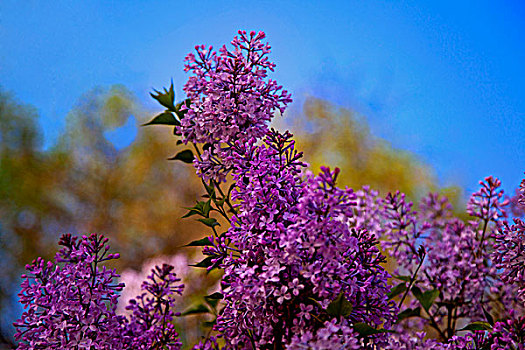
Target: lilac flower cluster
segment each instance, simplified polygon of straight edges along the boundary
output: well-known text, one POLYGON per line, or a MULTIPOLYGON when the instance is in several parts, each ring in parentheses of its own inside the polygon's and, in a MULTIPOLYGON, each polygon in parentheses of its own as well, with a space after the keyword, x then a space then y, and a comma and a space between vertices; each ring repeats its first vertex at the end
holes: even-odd
MULTIPOLYGON (((388 195, 385 202, 386 226, 386 239, 383 244, 399 265, 398 273, 405 272, 412 276, 411 281, 412 291, 415 298, 410 300, 408 311, 422 306, 422 290, 432 301, 425 309, 420 325, 427 325, 435 330, 443 340, 449 339, 456 333, 457 325, 467 320, 485 320, 485 313, 491 311, 494 305, 490 301, 496 296, 498 289, 504 287, 497 269, 503 267, 492 261, 491 252, 494 248, 493 232, 497 231, 505 222, 506 213, 504 208, 509 201, 503 199, 503 192, 498 189, 500 181, 489 176, 483 183, 480 191, 473 194, 468 205, 468 212, 480 220, 465 222, 452 216, 452 207, 445 197, 431 194, 421 201, 419 214, 411 210, 411 205, 406 203, 400 195, 388 195), (422 256, 416 253, 422 248, 426 253, 422 256)), ((508 249, 503 256, 508 257, 508 249)), ((505 233, 507 241, 509 236, 505 233)))
POLYGON ((393 321, 395 307, 388 299, 388 274, 381 265, 385 260, 377 248, 375 235, 364 230, 350 228, 347 222, 352 216, 356 198, 351 189, 341 190, 335 186, 338 170, 332 172, 326 168, 316 177, 309 173, 304 176, 301 171, 302 163, 289 133, 280 134, 273 130, 267 135, 262 146, 246 146, 242 155, 237 153, 235 167, 232 173, 236 185, 232 193, 238 213, 232 219, 232 225, 227 234, 228 244, 216 245, 217 252, 234 252, 224 258, 222 266, 225 270, 223 285, 225 306, 216 326, 231 346, 245 348, 261 348, 276 343, 282 346, 312 337, 331 344, 340 341, 344 343, 344 334, 351 333, 350 324, 363 322, 376 327, 384 325, 388 327, 393 321), (326 312, 326 308, 340 293, 351 309, 341 323, 326 312), (315 321, 327 316, 332 323, 329 327, 315 321), (336 329, 335 334, 327 337, 326 332, 336 329))
POLYGON ((516 350, 525 350, 525 316, 517 317, 519 318, 514 317, 514 313, 511 309, 509 312, 509 318, 505 321, 496 322, 490 332, 482 331, 477 331, 461 336, 454 336, 445 348, 453 350, 460 349, 468 349, 475 350, 479 349, 502 350, 507 350, 511 349, 516 350))
POLYGON ((233 143, 237 141, 244 142, 252 138, 261 138, 267 132, 267 125, 277 110, 283 112, 287 104, 291 102, 290 94, 273 80, 267 78, 267 70, 273 71, 275 64, 269 61, 267 56, 271 47, 261 41, 266 36, 262 33, 239 31, 239 35, 232 40, 233 51, 223 46, 217 54, 212 47, 196 46, 196 54, 190 53, 186 58, 185 70, 193 73, 183 88, 191 102, 185 118, 181 122, 180 130, 184 141, 208 145, 203 151, 200 159, 196 159, 194 163, 199 175, 205 179, 224 180, 231 166, 225 160, 233 143))
POLYGON ((173 301, 172 295, 181 293, 183 286, 175 285, 178 281, 170 266, 157 267, 143 284, 144 293, 130 303, 128 307, 133 312, 129 319, 115 314, 119 293, 125 285, 114 281, 119 277, 113 269, 107 269, 103 264, 108 261, 119 258, 119 254, 109 254, 108 239, 96 234, 82 237, 82 240, 67 234, 62 236, 59 243, 63 247, 56 255, 55 262, 46 262, 41 258, 36 259, 27 269, 19 296, 25 310, 20 319, 14 324, 17 329, 15 337, 19 342, 18 349, 105 349, 110 350, 131 348, 136 349, 179 349, 181 344, 170 322, 174 315, 170 308, 173 301))
POLYGON ((515 217, 513 226, 505 222, 502 228, 494 234, 495 242, 492 257, 496 268, 502 269, 501 278, 506 284, 513 285, 518 288, 518 296, 525 300, 525 222, 515 217))

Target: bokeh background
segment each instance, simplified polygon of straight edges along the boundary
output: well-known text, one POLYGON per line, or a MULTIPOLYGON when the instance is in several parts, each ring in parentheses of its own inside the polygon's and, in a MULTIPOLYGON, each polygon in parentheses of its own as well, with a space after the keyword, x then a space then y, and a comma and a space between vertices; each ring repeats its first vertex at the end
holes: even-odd
MULTIPOLYGON (((217 47, 229 42, 239 29, 265 31, 272 48, 271 59, 278 65, 272 77, 292 93, 295 100, 283 117, 276 118, 276 126, 292 130, 313 169, 325 164, 342 168, 341 184, 356 187, 368 184, 384 193, 398 188, 416 200, 427 191, 445 191, 461 211, 465 196, 474 191, 479 180, 491 174, 500 178, 507 193, 512 196, 525 170, 525 2, 521 1, 256 1, 149 1, 28 1, 1 0, 0 13, 0 342, 11 342, 12 324, 21 311, 15 298, 23 266, 37 256, 52 258, 60 233, 102 232, 111 238, 113 249, 123 253, 117 268, 131 276, 160 255, 192 262, 196 252, 179 248, 203 232, 191 219, 180 220, 186 206, 191 206, 202 193, 190 167, 165 160, 177 151, 170 130, 160 127, 140 127, 160 110, 148 93, 174 82, 177 100, 185 98, 182 88, 187 77, 183 71, 183 59, 198 43, 217 47)), ((191 272, 186 278, 200 282, 203 276, 191 272)), ((193 294, 213 286, 201 282, 193 294)))

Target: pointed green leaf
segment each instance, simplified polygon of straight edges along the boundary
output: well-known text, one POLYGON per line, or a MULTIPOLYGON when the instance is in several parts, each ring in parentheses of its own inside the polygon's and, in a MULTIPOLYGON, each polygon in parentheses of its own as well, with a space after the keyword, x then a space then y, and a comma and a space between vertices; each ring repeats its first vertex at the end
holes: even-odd
POLYGON ((212 321, 207 321, 203 322, 203 325, 206 327, 213 327, 216 323, 216 319, 212 321))
POLYGON ((150 122, 144 124, 141 126, 154 125, 176 125, 176 126, 180 125, 180 122, 175 118, 171 112, 167 111, 166 111, 162 113, 153 118, 150 122))
POLYGON ((202 211, 203 215, 207 218, 209 217, 209 213, 211 209, 211 202, 209 199, 204 205, 202 211))
POLYGON ((207 299, 213 299, 220 300, 224 298, 224 295, 223 294, 219 292, 214 292, 216 293, 212 293, 212 294, 204 297, 207 299))
POLYGON ((390 293, 387 294, 388 298, 391 299, 400 294, 406 291, 407 287, 405 282, 401 282, 403 283, 400 283, 391 289, 390 293))
POLYGON ((187 209, 190 211, 181 218, 184 218, 189 217, 194 215, 198 215, 205 216, 203 212, 204 211, 204 207, 206 203, 202 201, 197 201, 196 205, 193 207, 184 207, 182 208, 187 209))
POLYGON ((410 276, 394 275, 393 277, 395 278, 406 282, 410 282, 411 278, 410 276))
POLYGON ((202 218, 197 220, 203 223, 207 226, 212 227, 216 226, 220 226, 216 219, 212 218, 202 218))
POLYGON ((330 316, 337 317, 346 317, 350 315, 353 309, 352 305, 345 297, 342 291, 327 307, 326 311, 330 316))
POLYGON ((204 238, 197 240, 195 240, 184 246, 187 246, 185 247, 194 246, 208 246, 212 245, 212 244, 208 237, 204 237, 204 238))
POLYGON ((355 323, 353 327, 356 332, 360 335, 365 337, 368 336, 385 332, 385 330, 378 330, 364 323, 355 323))
POLYGON ((194 159, 194 156, 192 151, 190 150, 184 150, 175 155, 175 156, 167 159, 172 160, 178 160, 182 161, 186 163, 192 163, 194 159))
POLYGON ((151 96, 158 101, 161 105, 165 107, 169 110, 176 113, 176 109, 174 105, 175 96, 173 87, 173 83, 172 81, 169 89, 168 91, 165 87, 163 92, 161 92, 154 89, 155 95, 154 93, 150 93, 151 96))
POLYGON ((208 304, 214 309, 216 308, 220 300, 216 299, 206 299, 208 298, 205 299, 208 304))
POLYGON ((484 330, 492 330, 492 326, 489 323, 485 322, 478 321, 476 322, 470 323, 470 324, 463 328, 458 331, 462 331, 469 330, 471 331, 484 330))
POLYGON ((484 313, 486 319, 488 323, 492 326, 494 326, 494 320, 492 316, 485 308, 482 303, 482 309, 484 313))
POLYGON ((190 216, 197 215, 202 215, 202 213, 193 209, 189 209, 191 210, 183 216, 181 217, 183 218, 192 217, 190 216))
POLYGON ((198 263, 190 266, 198 267, 207 268, 213 265, 212 259, 214 259, 213 257, 209 256, 207 257, 198 263))
POLYGON ((181 316, 204 313, 208 313, 211 311, 203 304, 198 304, 181 313, 181 316))
POLYGON ((412 292, 413 294, 420 303, 423 308, 427 311, 428 311, 439 294, 439 290, 435 289, 434 290, 426 291, 423 294, 419 288, 414 286, 413 288, 412 286, 412 292))
POLYGON ((404 310, 398 314, 398 318, 397 322, 399 322, 407 318, 412 317, 419 317, 421 312, 421 308, 419 307, 418 307, 414 309, 408 308, 404 310))

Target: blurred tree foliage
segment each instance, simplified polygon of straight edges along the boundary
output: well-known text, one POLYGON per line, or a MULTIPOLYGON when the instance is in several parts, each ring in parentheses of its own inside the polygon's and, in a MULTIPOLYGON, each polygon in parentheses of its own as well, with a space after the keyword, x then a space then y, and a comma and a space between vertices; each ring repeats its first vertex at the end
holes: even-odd
POLYGON ((312 171, 317 172, 322 165, 336 166, 340 168, 339 185, 358 189, 365 185, 380 191, 381 195, 398 190, 407 194, 409 198, 418 200, 430 191, 439 191, 448 195, 454 205, 461 201, 462 192, 459 187, 439 188, 433 168, 423 162, 410 152, 393 148, 387 141, 373 136, 365 118, 350 110, 332 105, 330 102, 311 97, 304 102, 302 113, 296 113, 290 118, 299 148, 304 152, 305 160, 310 164, 312 171))

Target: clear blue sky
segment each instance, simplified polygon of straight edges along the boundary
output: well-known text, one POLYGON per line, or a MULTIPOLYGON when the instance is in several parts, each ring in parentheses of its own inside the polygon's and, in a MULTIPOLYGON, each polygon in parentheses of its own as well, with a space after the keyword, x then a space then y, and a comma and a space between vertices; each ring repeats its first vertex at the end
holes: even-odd
POLYGON ((41 121, 48 144, 57 136, 64 124, 64 117, 80 95, 93 87, 119 83, 131 88, 142 100, 149 100, 148 92, 166 85, 172 76, 179 91, 186 77, 182 70, 184 56, 197 44, 220 44, 229 42, 238 29, 265 31, 273 48, 272 58, 279 65, 273 77, 292 92, 298 104, 307 95, 318 96, 355 109, 368 117, 374 134, 390 141, 394 146, 413 151, 435 167, 443 184, 459 183, 469 191, 476 189, 478 180, 490 174, 500 177, 508 190, 518 185, 525 167, 525 3, 521 1, 317 1, 90 1, 27 1, 1 0, 0 5, 0 84, 20 99, 37 107, 42 117, 41 121))

